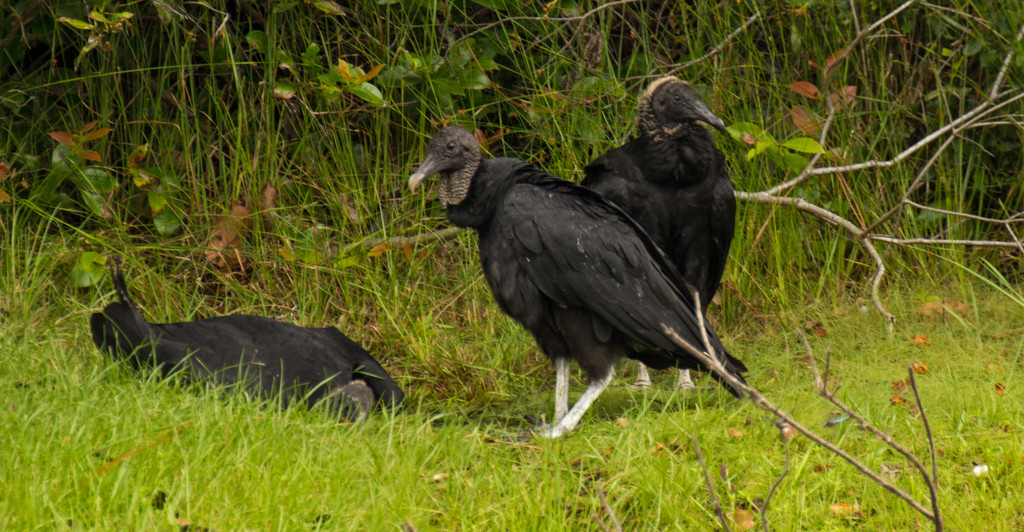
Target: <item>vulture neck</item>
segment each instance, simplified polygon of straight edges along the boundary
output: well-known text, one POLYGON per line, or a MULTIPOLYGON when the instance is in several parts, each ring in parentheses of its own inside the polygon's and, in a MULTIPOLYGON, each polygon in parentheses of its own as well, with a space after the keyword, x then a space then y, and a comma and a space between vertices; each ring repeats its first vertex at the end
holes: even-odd
POLYGON ((525 162, 508 158, 482 159, 474 166, 474 173, 465 179, 465 184, 458 187, 462 192, 462 200, 456 203, 448 203, 445 199, 445 187, 445 180, 451 180, 455 189, 456 178, 455 174, 441 178, 441 198, 446 207, 448 218, 452 224, 461 227, 481 229, 490 221, 496 209, 508 191, 517 182, 517 171, 529 165, 525 162))
POLYGON ((439 192, 439 196, 442 203, 446 208, 459 205, 464 202, 469 194, 473 178, 480 166, 482 158, 478 156, 471 160, 464 166, 448 174, 443 174, 440 183, 439 192))

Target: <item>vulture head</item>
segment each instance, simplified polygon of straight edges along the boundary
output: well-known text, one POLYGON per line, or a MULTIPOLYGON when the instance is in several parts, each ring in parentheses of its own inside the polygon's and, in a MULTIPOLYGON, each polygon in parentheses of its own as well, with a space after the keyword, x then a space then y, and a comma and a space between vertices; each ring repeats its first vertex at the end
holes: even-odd
POLYGON ((408 184, 410 191, 414 192, 418 185, 430 175, 441 173, 439 196, 445 206, 458 205, 467 197, 472 179, 481 163, 482 155, 477 139, 466 129, 456 126, 448 126, 437 132, 427 147, 422 161, 417 169, 410 177, 408 184))
POLYGON ((703 123, 725 132, 724 122, 711 111, 691 85, 674 77, 666 77, 653 82, 641 96, 639 106, 639 120, 641 132, 659 136, 664 133, 671 134, 677 132, 681 126, 693 123, 703 123))

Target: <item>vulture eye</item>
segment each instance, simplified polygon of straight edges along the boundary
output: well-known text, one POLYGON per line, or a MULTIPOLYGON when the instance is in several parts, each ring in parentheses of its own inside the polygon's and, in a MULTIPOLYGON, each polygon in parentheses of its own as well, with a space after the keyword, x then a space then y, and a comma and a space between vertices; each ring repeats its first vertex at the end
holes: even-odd
POLYGON ((447 144, 446 149, 446 150, 450 152, 454 152, 456 148, 456 144, 453 140, 447 144))
POLYGON ((682 97, 679 93, 674 93, 673 92, 672 97, 673 102, 678 103, 682 101, 682 97))

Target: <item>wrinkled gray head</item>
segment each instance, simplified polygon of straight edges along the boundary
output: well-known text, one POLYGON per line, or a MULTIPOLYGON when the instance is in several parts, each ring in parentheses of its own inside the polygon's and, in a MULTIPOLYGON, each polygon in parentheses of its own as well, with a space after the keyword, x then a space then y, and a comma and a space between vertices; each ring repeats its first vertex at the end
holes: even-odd
POLYGON ((666 77, 653 82, 642 95, 639 104, 638 119, 641 132, 657 136, 675 133, 683 124, 696 123, 703 123, 725 132, 724 122, 710 111, 699 95, 689 84, 674 77, 666 77))
POLYGON ((367 418, 374 405, 374 396, 372 390, 363 380, 355 379, 343 387, 337 390, 336 394, 341 402, 343 411, 350 422, 362 422, 367 418))
POLYGON ((436 133, 427 147, 423 160, 407 182, 412 193, 422 181, 433 174, 440 173, 441 177, 439 192, 440 199, 445 206, 458 205, 467 197, 472 179, 482 160, 482 156, 479 144, 475 137, 466 129, 455 126, 448 126, 436 133))

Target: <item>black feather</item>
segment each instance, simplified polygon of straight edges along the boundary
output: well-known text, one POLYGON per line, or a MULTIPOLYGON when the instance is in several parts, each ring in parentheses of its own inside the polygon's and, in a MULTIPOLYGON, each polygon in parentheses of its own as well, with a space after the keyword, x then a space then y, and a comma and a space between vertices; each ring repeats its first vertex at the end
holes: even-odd
POLYGON ((154 365, 165 374, 182 371, 189 381, 207 381, 220 385, 243 386, 263 396, 281 391, 285 399, 306 396, 310 405, 322 400, 329 400, 350 418, 360 418, 373 405, 396 407, 404 400, 404 393, 378 362, 364 349, 334 327, 307 328, 262 317, 238 314, 180 323, 148 323, 130 298, 124 279, 115 261, 111 271, 115 289, 121 301, 110 304, 90 317, 91 336, 98 349, 137 368, 154 365))

